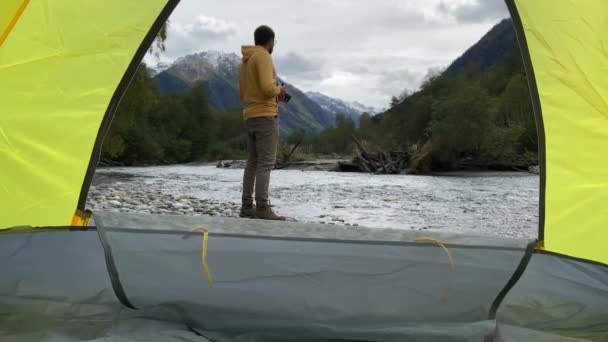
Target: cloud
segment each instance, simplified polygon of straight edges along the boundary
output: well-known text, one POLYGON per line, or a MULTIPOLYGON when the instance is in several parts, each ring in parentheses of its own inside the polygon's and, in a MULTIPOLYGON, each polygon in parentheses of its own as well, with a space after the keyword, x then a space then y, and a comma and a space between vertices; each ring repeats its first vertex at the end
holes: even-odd
POLYGON ((170 20, 168 34, 166 59, 174 59, 181 56, 205 50, 211 50, 222 46, 223 42, 238 34, 238 27, 235 23, 217 17, 202 15, 197 15, 186 21, 170 20))
POLYGON ((460 2, 448 1, 442 0, 437 6, 437 12, 453 17, 459 23, 475 23, 489 21, 495 21, 509 16, 507 8, 503 0, 472 0, 464 3, 460 2))
POLYGON ((203 51, 216 50, 240 54, 240 45, 253 44, 253 30, 260 24, 270 25, 275 30, 279 43, 273 55, 278 74, 287 81, 304 90, 319 91, 328 95, 379 107, 388 104, 391 96, 400 94, 404 89, 417 89, 429 68, 447 66, 477 41, 500 19, 509 15, 501 0, 384 0, 380 1, 358 0, 318 0, 296 1, 264 0, 249 1, 245 0, 182 0, 172 15, 166 54, 161 57, 162 61, 170 61, 187 54, 203 51))
POLYGON ((397 96, 402 93, 405 89, 415 89, 425 74, 406 69, 398 69, 390 70, 379 68, 369 68, 363 72, 356 72, 341 70, 331 72, 319 82, 300 82, 310 88, 305 90, 321 91, 322 93, 351 101, 356 101, 379 108, 386 106, 393 95, 397 96))
POLYGON ((276 58, 275 62, 280 75, 286 75, 285 79, 304 90, 316 91, 350 101, 357 101, 379 108, 385 106, 389 103, 391 96, 397 96, 407 89, 412 90, 417 89, 423 79, 429 66, 438 66, 444 64, 433 59, 421 59, 409 57, 405 54, 383 55, 372 54, 360 56, 353 55, 347 56, 337 55, 330 59, 308 60, 303 55, 298 58, 290 58, 291 62, 298 61, 296 69, 298 73, 285 74, 281 66, 285 66, 283 58, 276 58))
POLYGON ((227 21, 220 18, 211 17, 203 15, 199 15, 195 19, 193 23, 182 25, 178 24, 170 25, 170 32, 183 36, 196 36, 197 38, 216 39, 222 39, 232 35, 236 34, 237 30, 236 24, 227 21))
POLYGON ((385 94, 397 96, 407 89, 412 90, 416 89, 424 75, 423 74, 406 69, 402 69, 400 70, 380 72, 378 85, 376 89, 385 94))
POLYGON ((302 54, 293 52, 289 52, 284 55, 279 55, 274 58, 275 66, 280 74, 288 76, 295 76, 309 74, 321 74, 323 64, 322 61, 307 57, 302 54))
POLYGON ((327 78, 323 79, 320 83, 320 87, 352 87, 362 83, 364 80, 362 76, 347 72, 342 71, 338 71, 333 73, 327 78))

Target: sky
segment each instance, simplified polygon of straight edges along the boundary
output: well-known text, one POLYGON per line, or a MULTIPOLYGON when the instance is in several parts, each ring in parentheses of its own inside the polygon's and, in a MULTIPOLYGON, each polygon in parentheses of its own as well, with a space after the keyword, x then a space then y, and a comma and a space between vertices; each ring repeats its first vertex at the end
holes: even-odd
MULTIPOLYGON (((392 96, 397 96, 405 90, 416 90, 426 75, 446 67, 478 40, 500 20, 510 16, 503 0, 254 0, 183 0, 171 16, 166 52, 159 57, 162 62, 170 62, 181 56, 201 51, 213 50, 240 54, 241 46, 253 44, 253 30, 262 23, 275 29, 277 43, 273 57, 278 74, 288 82, 305 91, 316 91, 348 101, 355 101, 378 108, 386 108, 392 96)), ((147 56, 147 63, 158 63, 153 57, 147 56)))

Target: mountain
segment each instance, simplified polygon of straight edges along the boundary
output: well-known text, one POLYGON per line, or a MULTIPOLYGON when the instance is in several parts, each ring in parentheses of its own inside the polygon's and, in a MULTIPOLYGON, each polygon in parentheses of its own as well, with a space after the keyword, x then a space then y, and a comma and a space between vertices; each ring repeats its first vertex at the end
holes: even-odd
POLYGON ((362 113, 366 112, 372 115, 376 113, 376 109, 365 106, 357 102, 349 103, 342 100, 325 95, 318 92, 307 92, 306 95, 324 109, 334 115, 343 114, 350 118, 358 125, 360 116, 362 113))
POLYGON ((150 77, 153 77, 157 75, 170 67, 169 63, 159 62, 155 65, 147 65, 147 70, 150 77))
MULTIPOLYGON (((456 76, 463 74, 469 67, 476 66, 481 72, 485 73, 495 67, 515 62, 519 63, 521 60, 515 32, 511 19, 504 19, 497 24, 484 35, 480 40, 465 51, 461 56, 454 60, 446 70, 441 75, 456 76)), ((390 112, 402 110, 408 104, 402 103, 394 107, 386 110, 375 117, 376 120, 382 120, 385 115, 390 112)), ((422 95, 421 90, 414 94, 422 95)))
POLYGON ((504 62, 517 47, 516 35, 514 29, 511 19, 504 19, 496 25, 488 32, 475 44, 468 49, 463 55, 458 58, 447 68, 445 72, 451 75, 456 75, 463 72, 471 65, 475 65, 479 67, 480 71, 485 72, 493 66, 504 62))
POLYGON ((213 109, 217 111, 225 111, 229 109, 237 108, 241 106, 238 92, 238 67, 241 59, 235 54, 226 54, 215 51, 209 51, 180 57, 165 70, 156 75, 153 80, 162 94, 173 93, 180 93, 189 89, 195 84, 201 82, 205 85, 210 104, 213 109))
MULTIPOLYGON (((202 82, 206 88, 210 104, 213 109, 220 112, 241 107, 238 84, 238 72, 241 58, 233 53, 225 53, 214 51, 193 54, 181 57, 167 68, 154 76, 153 80, 162 94, 175 93, 180 93, 189 89, 195 84, 202 82)), ((288 134, 297 130, 302 129, 309 133, 317 133, 335 124, 335 115, 323 108, 296 87, 290 84, 286 84, 288 91, 293 97, 288 104, 281 104, 280 109, 281 126, 283 134, 288 134)))
POLYGON ((346 104, 355 110, 361 113, 367 113, 371 115, 374 115, 382 111, 370 106, 367 106, 356 101, 352 102, 346 102, 346 104))
POLYGON ((406 149, 413 145, 418 146, 411 167, 418 172, 433 170, 477 169, 513 170, 524 169, 537 164, 538 138, 531 99, 520 49, 516 43, 513 25, 510 20, 503 20, 486 33, 481 39, 450 65, 442 74, 434 76, 425 81, 418 91, 408 96, 385 112, 373 118, 380 122, 381 131, 375 131, 381 142, 391 144, 393 149, 406 149))

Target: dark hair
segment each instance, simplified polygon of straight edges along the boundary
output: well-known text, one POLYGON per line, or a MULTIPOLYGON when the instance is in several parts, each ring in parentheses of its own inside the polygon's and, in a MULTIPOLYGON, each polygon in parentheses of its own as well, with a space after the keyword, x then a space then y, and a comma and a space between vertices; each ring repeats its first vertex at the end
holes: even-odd
POLYGON ((269 26, 263 25, 261 26, 260 26, 255 30, 254 35, 255 45, 264 45, 275 38, 275 33, 269 26))

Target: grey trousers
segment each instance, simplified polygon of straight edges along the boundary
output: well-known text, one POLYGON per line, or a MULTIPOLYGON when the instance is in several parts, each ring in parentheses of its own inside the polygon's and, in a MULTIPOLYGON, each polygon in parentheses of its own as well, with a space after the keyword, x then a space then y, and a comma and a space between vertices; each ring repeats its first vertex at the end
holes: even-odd
POLYGON ((270 174, 274 167, 276 162, 276 154, 279 135, 279 128, 278 121, 276 116, 269 116, 265 117, 258 117, 245 120, 248 139, 247 147, 248 153, 248 158, 243 179, 243 187, 242 202, 245 207, 253 204, 254 194, 254 186, 255 188, 255 199, 257 207, 265 207, 269 205, 269 194, 270 174))

